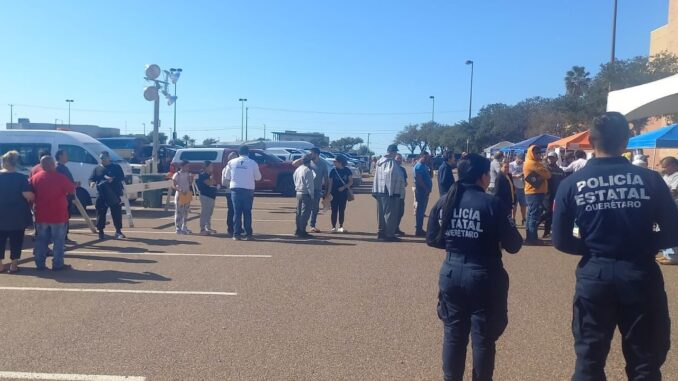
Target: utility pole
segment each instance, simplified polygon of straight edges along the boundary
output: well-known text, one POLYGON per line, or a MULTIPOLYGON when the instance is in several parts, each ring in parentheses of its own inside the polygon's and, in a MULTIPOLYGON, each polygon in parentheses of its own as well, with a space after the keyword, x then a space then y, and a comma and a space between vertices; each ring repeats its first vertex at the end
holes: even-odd
POLYGON ((470 125, 471 121, 472 109, 473 89, 473 85, 474 67, 474 61, 470 60, 466 60, 466 65, 470 65, 471 67, 471 77, 470 84, 469 105, 468 122, 470 125))
POLYGON ((369 151, 370 145, 370 137, 371 133, 367 133, 367 147, 369 151))
POLYGON ((614 64, 615 60, 616 40, 616 32, 617 20, 618 0, 614 0, 613 22, 612 25, 612 38, 611 55, 610 64, 614 64))
POLYGON ((13 104, 9 104, 10 110, 10 127, 14 127, 12 126, 13 124, 13 106, 14 106, 13 104))
POLYGON ((246 107, 245 114, 245 141, 249 140, 248 139, 248 113, 249 107, 246 107))
POLYGON ((432 101, 432 117, 431 121, 433 122, 435 121, 434 117, 435 109, 435 96, 431 96, 429 97, 432 101))
POLYGON ((266 139, 266 124, 263 125, 264 130, 263 137, 265 141, 266 139))
POLYGON ((241 103, 241 133, 240 140, 242 141, 244 137, 244 102, 248 101, 247 100, 246 98, 239 98, 239 100, 241 103))
POLYGON ((68 99, 64 100, 68 103, 68 124, 70 130, 71 124, 71 103, 75 102, 74 101, 73 99, 68 99))

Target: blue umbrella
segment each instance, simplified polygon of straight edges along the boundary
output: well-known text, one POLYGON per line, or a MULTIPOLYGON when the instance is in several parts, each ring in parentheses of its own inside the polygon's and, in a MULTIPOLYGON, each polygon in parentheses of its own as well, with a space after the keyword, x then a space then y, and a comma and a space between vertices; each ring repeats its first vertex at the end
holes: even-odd
POLYGON ((673 124, 668 126, 642 134, 630 139, 628 143, 627 149, 641 149, 664 148, 678 148, 678 124, 673 124))
POLYGON ((502 148, 500 151, 505 152, 510 152, 521 153, 526 151, 532 145, 537 146, 544 150, 546 149, 549 143, 562 139, 560 137, 552 135, 546 134, 542 134, 537 136, 530 138, 507 147, 502 148))

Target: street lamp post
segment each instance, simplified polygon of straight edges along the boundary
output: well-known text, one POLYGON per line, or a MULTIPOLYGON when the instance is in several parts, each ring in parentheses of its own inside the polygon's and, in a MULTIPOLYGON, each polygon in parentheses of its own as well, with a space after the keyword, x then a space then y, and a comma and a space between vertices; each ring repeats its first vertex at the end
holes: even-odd
POLYGON ((248 141, 248 119, 249 121, 248 113, 249 107, 246 107, 245 112, 245 141, 248 141))
POLYGON ((175 100, 173 106, 173 130, 172 137, 173 141, 176 141, 177 137, 176 124, 176 113, 177 101, 176 103, 177 95, 177 82, 183 70, 180 68, 170 68, 169 73, 170 71, 169 77, 174 86, 174 98, 175 100))
POLYGON ((10 127, 13 127, 13 109, 14 105, 13 104, 9 104, 10 110, 10 127))
POLYGON ((469 125, 471 122, 472 108, 473 90, 473 86, 474 66, 474 61, 470 60, 466 60, 466 65, 470 65, 471 67, 470 91, 469 100, 469 104, 468 121, 469 125))
POLYGON ((435 96, 431 96, 429 97, 432 101, 432 117, 431 121, 434 122, 435 104, 435 96))
POLYGON ((65 100, 68 104, 68 123, 69 129, 71 126, 71 103, 75 102, 74 101, 73 99, 67 99, 65 100))
POLYGON ((241 138, 240 136, 241 141, 243 140, 244 136, 244 102, 248 102, 246 98, 239 98, 239 100, 241 103, 241 138))
POLYGON ((615 60, 616 40, 617 13, 618 5, 618 0, 614 0, 613 20, 612 27, 612 37, 611 56, 610 63, 614 64, 615 60))
POLYGON ((155 173, 158 167, 159 133, 160 126, 159 111, 160 92, 167 99, 170 106, 176 102, 177 97, 169 94, 168 89, 171 80, 179 79, 176 75, 176 68, 174 79, 169 70, 162 71, 158 65, 154 64, 146 65, 145 72, 145 80, 153 83, 153 85, 149 86, 144 89, 144 98, 148 101, 154 102, 153 135, 153 144, 151 168, 151 173, 155 173), (158 79, 164 71, 164 80, 158 79))

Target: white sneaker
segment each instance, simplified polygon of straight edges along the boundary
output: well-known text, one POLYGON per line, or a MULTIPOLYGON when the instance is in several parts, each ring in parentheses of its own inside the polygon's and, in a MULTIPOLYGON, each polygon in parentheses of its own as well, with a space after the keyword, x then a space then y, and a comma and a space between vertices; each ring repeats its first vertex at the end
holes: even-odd
POLYGON ((343 233, 347 233, 347 230, 345 228, 341 227, 338 229, 338 232, 343 233))
POLYGON ((331 227, 330 233, 335 233, 337 232, 337 228, 333 227, 332 229, 331 227))

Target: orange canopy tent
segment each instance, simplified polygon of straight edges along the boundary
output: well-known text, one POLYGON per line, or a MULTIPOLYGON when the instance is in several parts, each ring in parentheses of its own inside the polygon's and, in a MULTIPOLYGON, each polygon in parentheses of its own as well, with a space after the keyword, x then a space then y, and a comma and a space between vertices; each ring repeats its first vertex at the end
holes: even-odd
POLYGON ((556 141, 548 144, 548 149, 560 148, 564 148, 570 150, 582 149, 583 150, 592 150, 593 148, 589 142, 589 131, 587 130, 562 139, 556 141))

